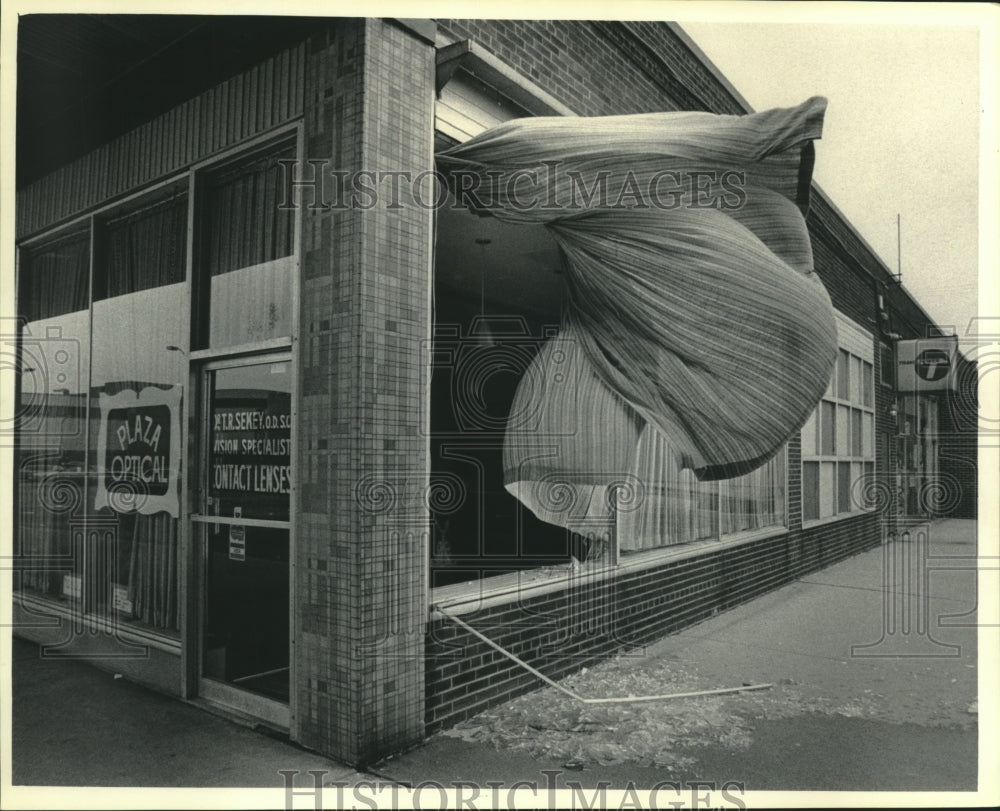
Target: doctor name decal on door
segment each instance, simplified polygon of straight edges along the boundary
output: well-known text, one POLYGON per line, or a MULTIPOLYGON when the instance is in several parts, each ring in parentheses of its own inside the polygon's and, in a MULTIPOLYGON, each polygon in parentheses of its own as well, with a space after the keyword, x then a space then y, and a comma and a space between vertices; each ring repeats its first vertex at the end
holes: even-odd
POLYGON ((227 411, 218 410, 213 414, 212 467, 212 484, 214 490, 256 493, 271 493, 288 494, 290 485, 290 415, 286 413, 274 414, 259 410, 245 410, 227 411))
POLYGON ((233 516, 236 508, 241 508, 244 517, 278 520, 288 520, 291 479, 291 421, 290 398, 288 392, 266 386, 271 381, 257 380, 240 381, 237 387, 217 382, 209 416, 209 430, 207 482, 212 505, 220 516, 233 516))

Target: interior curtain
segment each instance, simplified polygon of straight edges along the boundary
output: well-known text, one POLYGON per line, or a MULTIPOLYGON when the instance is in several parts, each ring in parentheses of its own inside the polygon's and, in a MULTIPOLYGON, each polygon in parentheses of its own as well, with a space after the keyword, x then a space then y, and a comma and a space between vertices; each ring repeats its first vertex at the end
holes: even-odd
POLYGON ((185 281, 187 195, 180 196, 108 222, 105 231, 107 242, 106 264, 107 298, 185 281))
POLYGON ((132 606, 133 616, 154 627, 178 629, 178 572, 177 520, 164 512, 151 515, 138 514, 134 524, 129 565, 129 582, 128 593, 132 606))
POLYGON ((743 476, 722 482, 720 496, 723 502, 721 533, 728 534, 783 524, 785 477, 784 454, 780 453, 759 468, 743 476))
POLYGON ((210 180, 208 195, 208 262, 212 276, 291 255, 293 248, 293 211, 278 209, 286 194, 283 186, 285 171, 279 160, 295 159, 295 149, 292 145, 279 151, 260 156, 223 170, 210 180))
POLYGON ((89 279, 90 247, 89 232, 84 232, 51 243, 37 250, 28 253, 19 270, 19 314, 30 322, 88 309, 89 303, 89 279))
MULTIPOLYGON (((28 450, 19 452, 18 535, 25 554, 42 560, 60 557, 66 559, 71 555, 70 521, 72 510, 67 506, 82 500, 82 484, 77 474, 47 468, 52 460, 44 454, 32 459, 28 450)), ((89 305, 90 247, 89 231, 58 239, 24 254, 19 270, 18 313, 28 323, 86 310, 89 305)), ((57 596, 61 593, 64 572, 41 568, 25 568, 22 573, 22 585, 57 596)), ((48 417, 57 418, 62 410, 64 418, 82 418, 82 409, 77 405, 60 405, 45 401, 42 406, 48 417)))
MULTIPOLYGON (((118 515, 114 555, 109 552, 104 556, 102 568, 110 567, 114 558, 115 572, 109 571, 97 587, 100 600, 110 593, 112 579, 119 584, 126 584, 132 617, 153 627, 172 630, 179 629, 177 600, 178 556, 177 520, 164 511, 155 514, 127 513, 118 515)), ((105 273, 107 298, 126 296, 148 289, 184 282, 186 273, 187 197, 183 194, 109 222, 106 227, 105 273)), ((109 370, 117 378, 104 383, 103 393, 112 395, 128 389, 137 392, 150 385, 166 385, 156 358, 122 355, 109 370)), ((127 307, 128 298, 117 306, 127 307)))
POLYGON ((642 496, 616 513, 620 551, 635 551, 716 537, 719 505, 717 483, 698 480, 691 470, 681 468, 677 460, 676 451, 665 436, 652 426, 646 425, 636 450, 633 470, 643 489, 642 496))
MULTIPOLYGON (((506 431, 505 481, 509 490, 542 518, 566 526, 564 513, 537 512, 545 486, 573 489, 572 502, 590 511, 618 500, 600 490, 636 474, 638 437, 650 425, 670 443, 672 463, 702 480, 726 479, 750 472, 768 461, 803 424, 825 390, 837 354, 836 330, 830 298, 814 271, 805 221, 813 160, 812 140, 820 137, 826 102, 817 96, 797 106, 743 116, 723 116, 705 113, 663 113, 592 118, 534 118, 509 121, 439 155, 439 164, 446 173, 472 173, 477 181, 476 205, 502 220, 548 228, 564 254, 568 295, 562 330, 578 346, 577 390, 543 400, 544 424, 557 425, 578 418, 598 421, 571 436, 541 435, 511 424, 506 431), (545 187, 531 206, 517 195, 526 176, 545 187), (668 199, 643 199, 662 179, 677 181, 668 199), (597 190, 603 182, 611 185, 608 197, 596 194, 579 206, 579 190, 597 190)), ((541 351, 535 361, 536 378, 554 374, 553 354, 541 351)))
POLYGON ((29 564, 35 559, 36 566, 29 565, 21 570, 21 585, 55 596, 61 595, 65 563, 71 558, 72 544, 70 520, 73 516, 75 504, 82 502, 82 485, 79 475, 44 469, 48 459, 43 456, 31 464, 22 466, 20 470, 18 501, 19 505, 17 538, 29 564), (54 558, 63 558, 57 564, 54 558))

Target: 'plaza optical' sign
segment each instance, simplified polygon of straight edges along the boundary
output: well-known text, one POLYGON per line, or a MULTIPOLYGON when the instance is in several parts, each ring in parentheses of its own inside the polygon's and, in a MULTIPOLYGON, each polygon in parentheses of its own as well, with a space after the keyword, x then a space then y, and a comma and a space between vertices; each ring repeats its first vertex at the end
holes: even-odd
POLYGON ((177 518, 180 444, 179 416, 181 400, 180 386, 166 388, 146 387, 140 393, 127 389, 114 395, 100 394, 101 419, 99 432, 98 477, 95 498, 95 508, 109 507, 117 512, 135 512, 150 514, 164 511, 177 518))

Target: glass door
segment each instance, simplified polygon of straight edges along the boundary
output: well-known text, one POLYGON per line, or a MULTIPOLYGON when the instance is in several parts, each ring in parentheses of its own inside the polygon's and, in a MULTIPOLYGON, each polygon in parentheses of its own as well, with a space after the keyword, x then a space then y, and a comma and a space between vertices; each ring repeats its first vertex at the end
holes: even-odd
POLYGON ((291 361, 287 354, 211 363, 203 372, 203 410, 199 514, 192 516, 201 539, 203 570, 200 695, 284 727, 288 725, 290 624, 289 513, 291 470, 291 361))

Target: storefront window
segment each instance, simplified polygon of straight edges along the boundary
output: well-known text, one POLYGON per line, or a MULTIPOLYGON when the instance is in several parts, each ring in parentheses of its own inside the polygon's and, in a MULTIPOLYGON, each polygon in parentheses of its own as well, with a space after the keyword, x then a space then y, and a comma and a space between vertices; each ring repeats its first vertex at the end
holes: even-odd
POLYGON ((201 292, 208 298, 207 318, 198 319, 208 328, 200 340, 208 349, 257 343, 291 335, 294 268, 294 211, 280 207, 283 200, 290 199, 281 185, 285 175, 280 161, 295 158, 295 144, 290 143, 212 171, 205 179, 202 219, 204 252, 202 256, 207 280, 201 292))
POLYGON ((81 598, 82 557, 78 554, 85 503, 86 380, 89 361, 89 311, 90 241, 88 228, 22 251, 19 266, 18 314, 23 320, 18 344, 19 359, 15 495, 17 506, 14 522, 14 552, 20 559, 21 585, 28 593, 77 604, 81 598))
MULTIPOLYGON (((86 224, 21 249, 18 258, 19 359, 15 499, 16 552, 22 593, 66 603, 85 614, 170 635, 179 633, 179 526, 184 412, 192 339, 195 349, 244 347, 291 337, 294 278, 294 211, 280 208, 285 198, 280 160, 295 157, 295 142, 286 140, 279 146, 257 151, 197 173, 197 229, 190 234, 190 174, 92 214, 86 224), (193 249, 194 277, 189 279, 188 257, 193 249)), ((275 500, 253 498, 245 508, 288 518, 288 466, 273 464, 275 500)), ((284 421, 272 439, 287 460, 289 401, 261 405, 281 412, 284 421)))
POLYGON ((90 461, 95 532, 89 534, 88 555, 93 612, 169 632, 178 631, 178 531, 181 433, 181 414, 187 370, 185 354, 187 342, 186 295, 187 194, 180 193, 156 203, 120 213, 98 222, 92 338, 90 461))

